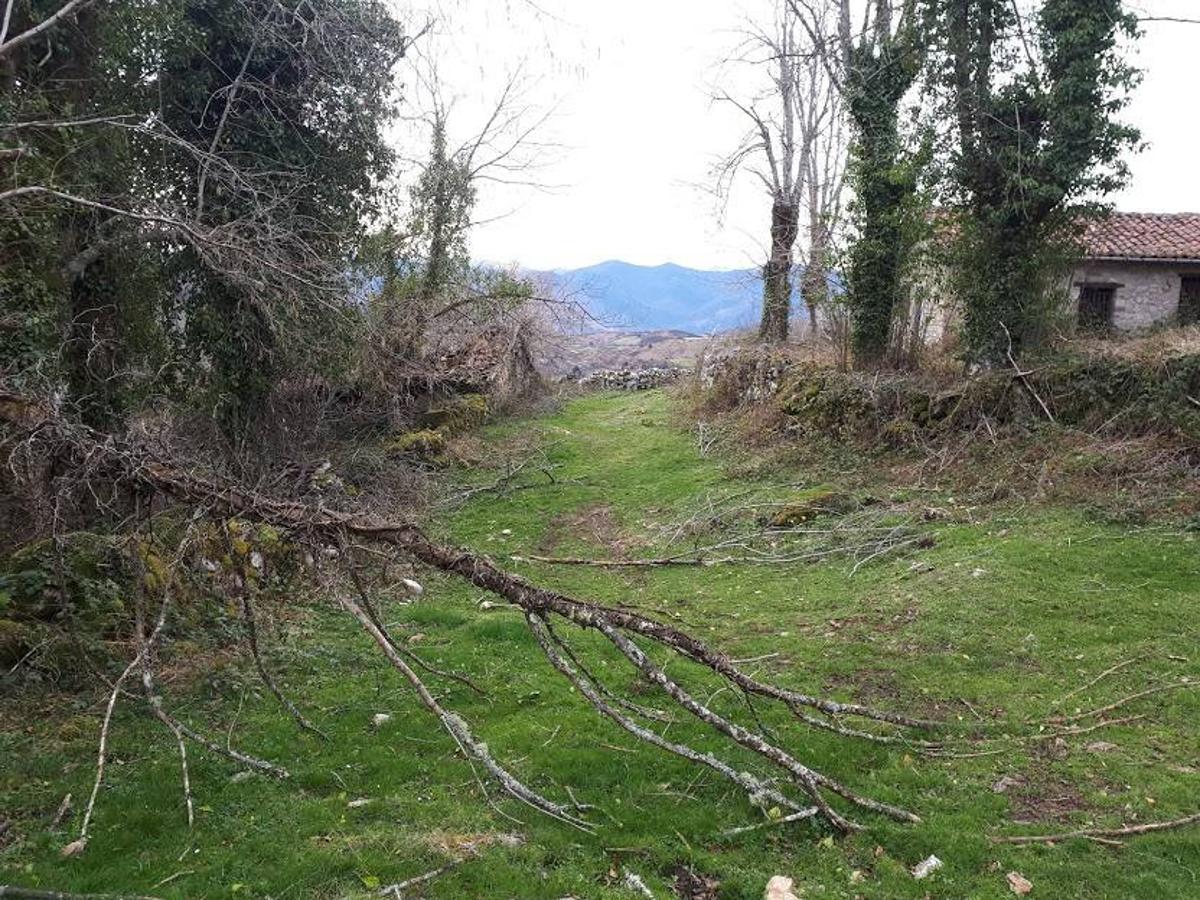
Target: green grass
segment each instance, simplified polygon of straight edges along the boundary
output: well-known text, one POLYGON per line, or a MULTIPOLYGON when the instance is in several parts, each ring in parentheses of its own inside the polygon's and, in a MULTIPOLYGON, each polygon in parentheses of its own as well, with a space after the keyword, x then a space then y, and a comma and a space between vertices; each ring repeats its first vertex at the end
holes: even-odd
MULTIPOLYGON (((0 881, 78 891, 139 892, 164 897, 343 897, 433 869, 445 859, 428 841, 436 833, 518 832, 528 839, 520 848, 495 847, 429 884, 426 896, 445 898, 633 897, 609 873, 627 867, 667 898, 672 869, 681 862, 722 881, 722 898, 758 898, 771 874, 791 875, 807 897, 1008 897, 1005 872, 1019 871, 1034 883, 1034 896, 1062 898, 1200 897, 1200 828, 1137 838, 1120 850, 1078 840, 1052 848, 995 846, 988 836, 1177 817, 1200 810, 1200 691, 1177 690, 1122 708, 1145 719, 1075 738, 1051 753, 1016 744, 999 755, 945 761, 811 733, 768 710, 765 722, 805 761, 873 796, 914 808, 925 823, 907 827, 860 815, 867 832, 837 841, 809 823, 722 840, 719 833, 762 815, 716 777, 642 745, 595 714, 545 663, 516 613, 477 608, 478 591, 433 575, 420 602, 386 610, 399 635, 424 635, 413 647, 435 664, 468 672, 489 690, 484 699, 453 683, 436 685, 444 702, 464 715, 500 760, 541 792, 596 804, 594 837, 548 820, 495 792, 489 805, 465 761, 350 622, 321 606, 306 614, 271 651, 284 683, 333 739, 328 745, 298 732, 240 666, 225 666, 201 682, 173 689, 170 701, 182 716, 290 768, 291 781, 233 780, 230 764, 191 749, 197 826, 186 829, 175 744, 151 719, 129 706, 114 723, 113 756, 89 848, 75 860, 57 854, 75 833, 45 830, 65 791, 81 806, 90 787, 101 707, 96 698, 7 697, 0 740, 0 812, 22 837, 0 852, 0 881), (946 863, 934 877, 917 883, 907 869, 933 852, 946 863), (990 788, 1004 774, 1026 778, 1016 797, 990 788), (1030 809, 1052 818, 1028 827, 1012 822, 1030 809), (393 716, 380 730, 370 726, 377 711, 393 716), (1117 746, 1104 752, 1087 750, 1100 739, 1117 746)), ((867 565, 851 578, 845 559, 804 566, 613 571, 508 562, 519 573, 580 595, 662 611, 736 657, 782 654, 754 665, 782 683, 961 722, 968 731, 978 716, 1019 722, 1103 705, 1145 687, 1200 674, 1197 646, 1200 564, 1194 534, 1097 524, 1071 509, 972 508, 934 525, 936 547, 867 565), (1143 655, 1141 660, 1062 703, 1062 697, 1115 663, 1143 655)), ((547 444, 559 483, 479 498, 434 525, 438 533, 502 559, 532 553, 611 555, 580 514, 603 509, 604 541, 620 535, 652 555, 654 525, 677 520, 708 494, 755 487, 729 478, 718 461, 699 458, 691 436, 672 427, 669 398, 654 394, 581 398, 551 416, 490 429, 495 446, 533 431, 547 444)), ((574 636, 616 688, 633 686, 632 673, 587 636, 574 636)), ((669 734, 713 750, 722 745, 702 729, 680 720, 669 734)), ((676 659, 669 668, 707 697, 709 682, 676 659)), ((785 473, 756 485, 762 493, 795 494, 785 473)), ((735 697, 712 700, 729 714, 744 715, 735 697)))

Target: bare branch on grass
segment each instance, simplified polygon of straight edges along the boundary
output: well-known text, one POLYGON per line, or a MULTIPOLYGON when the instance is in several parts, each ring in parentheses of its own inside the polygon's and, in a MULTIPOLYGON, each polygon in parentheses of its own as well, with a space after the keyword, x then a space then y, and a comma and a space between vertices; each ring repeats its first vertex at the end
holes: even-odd
POLYGON ((247 644, 260 678, 272 694, 290 715, 300 728, 328 741, 328 736, 308 720, 288 697, 280 689, 266 668, 261 656, 258 644, 258 631, 256 617, 248 586, 243 585, 241 589, 241 603, 247 635, 247 644))
MULTIPOLYGON (((837 731, 804 712, 811 709, 832 717, 853 716, 915 730, 937 726, 913 717, 813 696, 760 681, 737 668, 728 657, 681 630, 626 609, 601 605, 542 588, 504 571, 477 553, 432 542, 417 525, 272 498, 232 482, 185 471, 133 444, 95 437, 89 430, 46 422, 37 429, 35 441, 53 441, 56 452, 87 459, 87 476, 113 478, 200 509, 209 516, 236 516, 269 524, 317 547, 343 546, 350 541, 392 548, 423 564, 460 577, 518 607, 532 623, 557 618, 605 636, 639 673, 663 687, 677 705, 733 742, 784 770, 797 788, 819 808, 820 816, 840 831, 858 827, 835 809, 824 795, 829 792, 852 805, 904 821, 917 821, 913 813, 859 795, 825 773, 817 772, 761 733, 744 727, 701 704, 677 680, 668 677, 634 642, 634 637, 680 655, 743 693, 785 705, 801 723, 837 731)), ((343 596, 339 601, 373 639, 388 660, 408 681, 423 704, 435 714, 469 759, 481 764, 509 793, 546 814, 585 830, 590 827, 566 808, 533 791, 501 766, 460 717, 442 707, 367 609, 354 600, 343 596)), ((171 729, 246 766, 282 777, 287 772, 276 765, 219 747, 168 714, 154 685, 150 658, 142 660, 143 685, 154 714, 171 729)), ((593 695, 606 709, 617 712, 598 689, 593 695)))
POLYGON ((1115 840, 1187 827, 1200 822, 1200 813, 1176 819, 1108 829, 1102 828, 1085 829, 1051 834, 992 837, 994 843, 1022 845, 1040 843, 1055 843, 1077 838, 1092 839, 1115 840))

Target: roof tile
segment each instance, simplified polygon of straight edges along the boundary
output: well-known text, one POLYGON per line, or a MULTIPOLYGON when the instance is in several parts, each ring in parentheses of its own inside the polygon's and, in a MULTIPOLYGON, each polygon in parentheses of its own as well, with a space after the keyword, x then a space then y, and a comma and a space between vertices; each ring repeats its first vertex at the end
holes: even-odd
POLYGON ((1085 255, 1090 258, 1114 258, 1180 260, 1200 260, 1200 213, 1160 214, 1126 213, 1112 213, 1106 217, 1088 223, 1084 235, 1085 255))

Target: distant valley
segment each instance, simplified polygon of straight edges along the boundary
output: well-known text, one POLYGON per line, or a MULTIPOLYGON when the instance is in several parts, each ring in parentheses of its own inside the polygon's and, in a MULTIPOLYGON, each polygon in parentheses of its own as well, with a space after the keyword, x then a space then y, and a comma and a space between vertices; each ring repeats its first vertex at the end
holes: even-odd
POLYGON ((561 290, 585 306, 601 327, 633 331, 677 330, 697 335, 704 335, 748 327, 757 322, 761 301, 761 279, 758 269, 722 270, 700 270, 669 263, 656 266, 642 266, 620 261, 609 261, 582 268, 535 273, 551 278, 561 290))
POLYGON ((553 336, 543 350, 537 368, 552 376, 566 376, 574 374, 588 374, 599 370, 638 369, 666 366, 691 368, 706 350, 727 337, 701 336, 678 330, 661 329, 644 331, 598 330, 581 334, 553 336))
MULTIPOLYGON (((553 281, 558 292, 580 304, 592 317, 579 334, 554 337, 539 363, 544 372, 558 376, 609 369, 673 366, 690 367, 711 344, 735 339, 732 334, 755 327, 761 310, 762 284, 758 269, 722 270, 699 270, 671 263, 655 266, 642 266, 620 261, 609 261, 582 268, 530 273, 553 281)), ((792 305, 796 315, 803 315, 798 288, 802 270, 797 269, 792 305)))

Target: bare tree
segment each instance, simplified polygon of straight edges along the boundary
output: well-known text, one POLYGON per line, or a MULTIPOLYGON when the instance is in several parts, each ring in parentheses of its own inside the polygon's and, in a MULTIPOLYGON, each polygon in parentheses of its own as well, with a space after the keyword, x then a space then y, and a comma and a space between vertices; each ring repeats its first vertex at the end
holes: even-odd
MULTIPOLYGON (((718 165, 716 175, 718 193, 727 195, 739 173, 745 171, 760 182, 771 200, 770 252, 763 270, 763 306, 758 339, 767 344, 787 341, 791 306, 793 261, 804 207, 809 207, 809 247, 805 257, 823 267, 841 184, 839 116, 838 100, 818 48, 809 39, 792 7, 783 0, 775 5, 770 24, 752 24, 733 61, 748 66, 765 67, 770 82, 765 90, 747 100, 727 90, 717 93, 716 100, 734 106, 751 124, 739 146, 718 165)), ((819 299, 815 279, 806 294, 811 314, 819 299)))
POLYGON ((444 76, 438 61, 448 54, 435 38, 425 50, 414 55, 412 70, 416 88, 409 100, 415 110, 405 118, 427 145, 404 158, 414 174, 402 216, 382 227, 372 238, 373 266, 381 266, 382 287, 374 302, 377 325, 366 338, 374 370, 388 378, 391 369, 403 379, 428 368, 429 358, 441 356, 482 329, 503 326, 505 331, 522 331, 529 324, 530 303, 552 303, 517 274, 471 263, 468 238, 472 228, 478 225, 477 204, 481 189, 498 185, 538 189, 548 187, 537 179, 540 170, 557 148, 539 135, 553 114, 554 104, 542 105, 530 99, 535 85, 520 65, 506 75, 498 90, 478 109, 463 107, 452 76, 444 76))
MULTIPOLYGON (((809 108, 817 111, 812 120, 814 136, 807 177, 808 243, 801 256, 804 272, 801 291, 808 315, 810 332, 817 332, 819 314, 827 305, 829 294, 829 281, 834 240, 841 226, 848 146, 848 136, 841 93, 835 81, 825 72, 822 64, 821 78, 816 73, 808 80, 810 89, 809 108)), ((817 62, 816 56, 809 59, 809 69, 813 68, 817 62)), ((830 9, 828 5, 821 10, 822 17, 830 9)))

